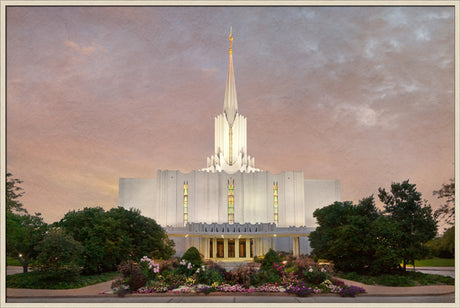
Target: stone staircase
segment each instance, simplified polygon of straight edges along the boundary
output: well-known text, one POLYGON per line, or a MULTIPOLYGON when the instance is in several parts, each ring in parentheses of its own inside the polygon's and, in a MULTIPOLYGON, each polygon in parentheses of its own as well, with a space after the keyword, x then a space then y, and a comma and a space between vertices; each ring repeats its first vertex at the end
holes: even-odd
POLYGON ((234 261, 227 261, 221 260, 223 261, 217 261, 216 263, 228 271, 232 270, 232 269, 240 267, 240 266, 254 261, 250 260, 234 261))

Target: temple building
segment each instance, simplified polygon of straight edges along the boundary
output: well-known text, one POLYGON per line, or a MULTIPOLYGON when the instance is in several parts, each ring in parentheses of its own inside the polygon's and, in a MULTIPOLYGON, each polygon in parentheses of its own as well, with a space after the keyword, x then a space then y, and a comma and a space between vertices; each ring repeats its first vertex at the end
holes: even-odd
POLYGON ((166 230, 169 236, 176 244, 176 255, 180 256, 191 246, 196 247, 205 258, 220 261, 244 261, 264 254, 271 248, 278 251, 291 252, 295 255, 310 253, 308 234, 315 229, 315 221, 312 214, 315 209, 323 207, 340 200, 340 182, 336 180, 323 180, 305 179, 302 171, 285 171, 275 174, 255 168, 255 158, 249 156, 247 150, 247 119, 238 112, 238 108, 233 65, 232 44, 233 38, 230 31, 229 62, 223 112, 215 117, 215 141, 214 154, 207 158, 207 167, 184 174, 176 170, 158 170, 156 178, 119 178, 119 204, 127 208, 138 208, 144 216, 151 217, 166 230))

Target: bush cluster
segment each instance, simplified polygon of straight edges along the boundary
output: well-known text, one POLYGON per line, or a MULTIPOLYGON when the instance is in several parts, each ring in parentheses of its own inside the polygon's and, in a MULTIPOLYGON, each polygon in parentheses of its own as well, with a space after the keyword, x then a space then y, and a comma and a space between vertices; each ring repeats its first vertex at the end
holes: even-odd
MULTIPOLYGON (((213 291, 226 292, 289 292, 301 296, 307 296, 314 293, 329 292, 340 294, 345 285, 334 285, 327 270, 317 266, 311 258, 304 257, 294 258, 285 254, 281 256, 273 250, 268 251, 260 265, 254 262, 247 263, 228 271, 212 261, 203 262, 196 248, 192 247, 179 259, 174 259, 157 263, 145 256, 137 263, 133 261, 127 262, 119 266, 119 270, 125 275, 114 287, 119 295, 130 291, 139 293, 166 292, 182 293, 197 292, 208 294, 213 291)), ((352 296, 354 288, 343 292, 344 296, 352 296)))

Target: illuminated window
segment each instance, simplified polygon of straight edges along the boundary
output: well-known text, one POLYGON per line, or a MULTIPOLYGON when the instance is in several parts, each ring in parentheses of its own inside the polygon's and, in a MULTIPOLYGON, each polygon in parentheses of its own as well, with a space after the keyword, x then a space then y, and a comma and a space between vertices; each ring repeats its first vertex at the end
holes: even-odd
POLYGON ((184 227, 187 223, 188 221, 188 181, 186 181, 183 186, 184 194, 184 204, 183 215, 184 227))
POLYGON ((277 226, 278 224, 278 182, 273 182, 273 195, 274 213, 274 221, 277 226))
POLYGON ((228 182, 228 223, 233 224, 234 222, 234 181, 233 179, 229 179, 228 182))

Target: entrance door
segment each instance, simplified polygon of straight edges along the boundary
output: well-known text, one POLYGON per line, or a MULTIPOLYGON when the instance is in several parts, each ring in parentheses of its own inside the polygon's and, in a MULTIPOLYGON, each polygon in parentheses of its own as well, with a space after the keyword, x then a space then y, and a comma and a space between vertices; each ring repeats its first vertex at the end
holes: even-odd
POLYGON ((242 258, 246 257, 246 240, 244 239, 240 239, 239 242, 239 257, 242 258))
POLYGON ((209 239, 209 254, 210 258, 211 258, 215 257, 213 255, 213 239, 211 239, 213 238, 209 239))
POLYGON ((224 258, 224 240, 222 239, 217 239, 217 250, 216 257, 219 258, 224 258))
POLYGON ((235 240, 233 239, 229 239, 228 242, 228 257, 231 258, 235 258, 235 240))

